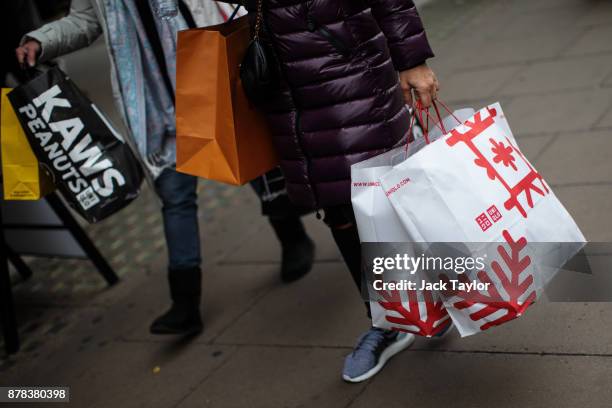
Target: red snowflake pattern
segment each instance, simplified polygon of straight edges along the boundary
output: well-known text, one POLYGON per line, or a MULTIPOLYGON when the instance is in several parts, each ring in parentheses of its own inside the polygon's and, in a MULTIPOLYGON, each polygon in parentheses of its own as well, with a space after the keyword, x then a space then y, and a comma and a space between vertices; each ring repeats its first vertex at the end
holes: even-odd
MULTIPOLYGON (((533 209, 534 205, 533 192, 541 196, 548 194, 549 190, 543 178, 531 165, 525 158, 517 147, 514 146, 508 137, 505 137, 508 147, 512 149, 516 155, 526 167, 528 170, 527 174, 516 184, 512 186, 502 176, 495 167, 494 163, 489 162, 485 156, 476 145, 474 140, 486 130, 495 123, 495 118, 498 114, 495 108, 487 107, 486 112, 482 111, 477 112, 472 119, 465 122, 462 130, 466 133, 461 133, 457 128, 452 130, 450 136, 445 140, 448 146, 453 147, 460 143, 465 144, 473 153, 477 157, 473 160, 476 165, 485 169, 488 177, 492 181, 497 180, 508 192, 510 197, 504 202, 504 207, 508 210, 516 208, 524 218, 527 218, 527 211, 525 207, 518 199, 523 194, 529 207, 533 209)), ((503 142, 500 142, 504 147, 503 142)))
POLYGON ((396 312, 400 317, 387 313, 385 319, 389 322, 397 326, 392 327, 392 330, 404 331, 428 337, 434 336, 444 328, 449 316, 441 299, 434 302, 432 291, 421 291, 423 298, 420 303, 425 305, 425 316, 421 316, 418 297, 416 290, 410 290, 406 291, 408 296, 408 305, 402 302, 399 290, 392 291, 377 291, 386 301, 380 301, 379 305, 384 308, 387 312, 396 312))
POLYGON ((512 167, 513 171, 517 171, 517 167, 515 163, 516 158, 512 155, 513 149, 509 146, 505 146, 503 142, 498 142, 491 138, 489 140, 493 146, 491 149, 495 155, 493 159, 495 163, 502 163, 506 167, 512 167))
MULTIPOLYGON (((521 256, 521 251, 527 246, 527 240, 523 237, 515 241, 507 230, 503 230, 503 236, 510 250, 510 254, 502 243, 497 250, 510 274, 506 274, 499 261, 493 261, 490 266, 507 295, 507 298, 502 297, 490 276, 484 271, 478 271, 477 276, 479 281, 490 285, 487 294, 475 290, 471 291, 451 290, 444 292, 450 298, 455 297, 461 299, 453 303, 454 308, 461 310, 476 306, 481 308, 469 314, 470 319, 482 323, 479 330, 485 330, 491 327, 500 325, 521 316, 524 312, 536 299, 536 292, 530 289, 534 281, 533 274, 528 274, 521 282, 521 277, 531 263, 531 258, 527 256, 521 256), (498 311, 505 311, 502 315, 498 315, 498 311)), ((468 277, 463 274, 457 279, 464 283, 469 283, 468 277)), ((450 286, 449 277, 441 274, 440 278, 450 286)))

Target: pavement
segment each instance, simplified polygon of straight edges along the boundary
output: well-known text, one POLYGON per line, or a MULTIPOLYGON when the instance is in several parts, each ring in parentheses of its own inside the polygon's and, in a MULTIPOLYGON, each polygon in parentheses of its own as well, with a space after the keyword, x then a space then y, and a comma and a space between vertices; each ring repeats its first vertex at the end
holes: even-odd
MULTIPOLYGON (((200 223, 205 263, 203 308, 206 328, 202 336, 186 339, 150 336, 147 329, 151 320, 168 305, 165 271, 166 258, 157 201, 149 189, 120 215, 86 229, 122 278, 118 286, 107 288, 87 260, 29 260, 35 275, 27 282, 15 277, 14 287, 23 346, 21 353, 0 357, 0 385, 70 385, 73 407, 386 407, 611 407, 612 395, 612 303, 539 303, 520 319, 478 335, 462 339, 455 333, 443 341, 418 339, 413 347, 390 361, 384 371, 368 382, 349 386, 339 379, 343 360, 357 337, 369 324, 349 276, 325 226, 311 215, 304 220, 317 245, 317 263, 308 277, 287 286, 279 283, 279 246, 266 220, 259 215, 258 200, 250 190, 203 181, 200 186, 200 223)), ((612 2, 601 0, 431 0, 420 8, 437 58, 431 62, 441 81, 441 97, 452 107, 480 106, 500 100, 523 152, 542 173, 590 241, 612 242, 612 227, 612 2)), ((106 111, 112 111, 103 45, 99 43, 64 60, 70 73, 106 111)))

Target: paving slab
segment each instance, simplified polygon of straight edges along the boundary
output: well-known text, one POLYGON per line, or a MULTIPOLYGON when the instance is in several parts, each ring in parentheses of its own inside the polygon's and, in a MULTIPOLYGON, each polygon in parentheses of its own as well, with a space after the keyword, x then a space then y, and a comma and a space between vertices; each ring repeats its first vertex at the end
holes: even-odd
POLYGON ((428 339, 420 337, 413 347, 414 350, 499 352, 516 353, 543 353, 605 355, 612 357, 612 334, 602 332, 601 328, 612 326, 612 303, 573 303, 549 302, 544 299, 529 308, 523 316, 503 325, 472 336, 461 338, 456 330, 443 340, 428 339), (599 325, 592 325, 595 319, 599 325))
POLYGON ((133 343, 116 347, 107 352, 97 352, 90 368, 79 378, 71 381, 74 405, 85 407, 157 407, 164 408, 173 406, 186 396, 230 357, 234 350, 228 347, 208 346, 184 343, 179 345, 165 345, 133 343), (129 378, 129 382, 124 381, 129 378))
POLYGON ((589 241, 596 242, 612 242, 612 212, 612 189, 610 185, 606 184, 599 185, 571 186, 553 186, 555 193, 566 208, 573 217, 583 233, 589 241))
POLYGON ((576 24, 583 26, 588 26, 603 25, 612 23, 612 5, 609 1, 601 0, 591 2, 587 3, 582 3, 586 5, 586 13, 581 17, 577 20, 576 24))
POLYGON ((601 119, 595 126, 597 128, 612 128, 612 108, 610 108, 601 119))
MULTIPOLYGON (((471 49, 458 47, 468 44, 478 45, 493 44, 505 40, 513 40, 518 44, 526 40, 533 41, 535 37, 556 34, 561 35, 561 39, 569 38, 564 35, 571 31, 572 35, 584 32, 584 27, 577 26, 576 20, 587 13, 583 3, 578 0, 569 0, 561 6, 555 3, 520 1, 489 2, 454 4, 458 8, 470 6, 468 15, 451 35, 445 38, 445 43, 433 43, 437 46, 445 46, 465 51, 471 49)), ((428 35, 436 39, 438 26, 433 18, 429 21, 428 17, 429 9, 424 9, 423 14, 428 35)), ((466 53, 466 56, 473 57, 473 53, 466 53)), ((447 3, 445 9, 451 9, 447 3)))
POLYGON ((584 3, 577 0, 569 0, 560 5, 561 1, 547 3, 539 0, 537 1, 506 2, 496 13, 496 18, 490 18, 493 23, 489 29, 485 30, 483 34, 492 39, 512 39, 516 41, 530 40, 537 36, 555 34, 571 31, 577 33, 585 28, 577 25, 576 21, 587 13, 588 9, 584 7, 584 3), (499 15, 503 14, 509 17, 500 22, 499 15))
POLYGON ((38 386, 45 385, 66 385, 71 387, 71 406, 80 407, 168 407, 173 406, 183 398, 231 355, 234 349, 225 347, 198 345, 186 343, 170 346, 151 343, 113 343, 97 350, 70 356, 64 355, 62 364, 53 365, 51 362, 39 363, 40 370, 34 370, 26 377, 19 380, 12 378, 13 384, 38 386))
POLYGON ((570 132, 590 129, 599 121, 612 102, 612 93, 604 89, 591 89, 593 90, 573 91, 556 94, 523 96, 514 98, 510 103, 502 105, 507 116, 511 127, 515 136, 546 133, 570 132), (577 109, 578 106, 588 107, 588 109, 577 109))
POLYGON ((440 95, 443 96, 444 101, 451 103, 455 101, 495 98, 497 89, 499 89, 519 71, 520 67, 512 66, 459 72, 452 74, 447 77, 442 76, 439 79, 441 83, 440 95))
MULTIPOLYGON (((112 299, 105 299, 102 303, 103 307, 71 308, 61 307, 43 309, 39 306, 19 303, 19 320, 29 323, 22 328, 25 351, 43 348, 36 338, 42 335, 60 339, 73 338, 78 342, 72 348, 76 350, 86 348, 89 344, 106 343, 116 340, 175 343, 181 338, 174 336, 154 336, 149 333, 149 326, 153 319, 165 311, 170 306, 170 299, 165 268, 162 267, 154 271, 149 271, 143 276, 131 275, 125 278, 117 288, 108 292, 113 294, 112 299), (38 314, 39 318, 28 317, 38 314), (65 327, 72 329, 67 333, 65 327)), ((196 343, 208 343, 228 327, 256 301, 260 296, 273 288, 281 285, 278 269, 275 265, 230 265, 205 270, 203 274, 203 293, 202 308, 206 331, 192 340, 196 343)))
POLYGON ((22 322, 20 329, 21 351, 17 354, 3 358, 0 362, 0 386, 4 386, 24 384, 49 384, 45 380, 53 379, 54 375, 65 366, 69 355, 73 365, 66 368, 67 376, 81 372, 84 368, 82 362, 74 358, 77 354, 81 340, 85 337, 82 331, 82 323, 94 321, 102 313, 100 308, 56 308, 40 306, 36 307, 20 305, 17 309, 18 313, 18 322, 22 322))
POLYGON ((295 345, 308 346, 316 345, 352 347, 358 335, 371 326, 359 294, 344 263, 318 263, 310 274, 301 280, 290 285, 280 286, 269 292, 244 314, 215 341, 221 344, 295 345))
POLYGON ((540 0, 536 1, 520 0, 509 0, 511 1, 503 2, 507 9, 513 9, 517 14, 521 14, 533 12, 554 12, 560 9, 571 9, 576 11, 588 9, 590 7, 585 7, 585 3, 580 0, 540 0))
MULTIPOLYGON (((203 274, 202 316, 205 324, 205 331, 192 340, 196 343, 207 343, 213 340, 231 326, 258 301, 260 297, 269 291, 282 285, 279 278, 279 273, 275 265, 228 265, 214 267, 203 274)), ((163 284, 153 289, 142 289, 138 307, 141 311, 141 318, 129 318, 134 327, 122 329, 121 338, 130 341, 163 342, 177 342, 177 336, 156 336, 149 334, 149 325, 156 316, 162 313, 169 304, 169 297, 168 290, 163 284)))
POLYGON ((538 61, 555 59, 572 43, 583 34, 585 28, 576 24, 576 20, 585 15, 588 8, 583 1, 576 0, 568 1, 518 1, 498 2, 485 13, 458 35, 459 41, 466 40, 473 44, 478 44, 470 35, 480 38, 485 43, 472 48, 478 50, 477 55, 471 54, 464 66, 473 68, 479 65, 484 66, 511 64, 523 64, 538 61))
POLYGON ((612 187, 612 162, 609 157, 612 150, 612 139, 608 131, 591 131, 589 132, 579 132, 561 135, 555 138, 537 161, 538 170, 550 184, 570 184, 608 182, 612 187))
POLYGON ((573 40, 581 34, 580 29, 548 33, 527 38, 522 41, 510 38, 491 39, 481 36, 479 32, 473 30, 474 26, 470 26, 465 28, 472 33, 460 33, 454 43, 450 42, 438 47, 435 61, 440 66, 444 66, 445 72, 459 70, 480 69, 513 65, 524 66, 528 63, 536 63, 543 60, 550 60, 557 57, 561 52, 565 50, 566 44, 573 40))
POLYGON ((276 407, 293 408, 304 407, 331 408, 345 407, 363 391, 364 385, 348 385, 343 383, 340 376, 343 361, 346 350, 336 349, 291 347, 287 348, 245 347, 239 349, 230 360, 205 381, 186 399, 177 408, 201 407, 246 408, 267 408, 276 407))
POLYGON ((596 55, 592 56, 570 57, 563 59, 534 63, 526 67, 520 72, 500 90, 501 93, 511 95, 520 95, 562 91, 567 90, 578 90, 598 86, 609 75, 612 64, 612 55, 596 55))
MULTIPOLYGON (((148 326, 154 317, 162 313, 170 304, 165 271, 147 271, 141 275, 133 274, 126 277, 115 287, 103 295, 106 299, 97 302, 99 306, 48 306, 41 312, 39 317, 34 319, 19 319, 25 323, 19 330, 24 341, 23 350, 27 352, 31 349, 33 353, 53 355, 60 349, 64 357, 92 349, 96 349, 99 345, 104 345, 129 337, 148 339, 148 326)), ((20 301, 18 309, 20 313, 28 312, 32 308, 34 312, 42 306, 28 306, 20 301)), ((175 342, 177 338, 164 336, 155 338, 160 341, 175 342)))
POLYGON ((555 137, 551 135, 537 135, 529 137, 521 136, 516 136, 518 145, 521 151, 530 162, 539 170, 538 161, 541 155, 546 149, 549 144, 555 137))
MULTIPOLYGON (((609 313, 609 306, 612 302, 612 265, 612 243, 589 243, 583 251, 588 254, 586 258, 582 257, 569 266, 559 272, 546 288, 545 298, 552 302, 571 302, 571 304, 580 303, 587 306, 586 302, 590 302, 588 310, 590 316, 595 316, 599 322, 599 314, 609 313), (588 269, 584 267, 575 267, 579 265, 588 265, 588 269)), ((572 320, 572 325, 578 320, 584 320, 580 318, 572 320)), ((578 311, 579 307, 572 306, 573 309, 578 311)), ((569 313, 570 318, 576 314, 569 313)), ((591 341, 587 340, 587 344, 591 341)))
POLYGON ((261 215, 261 205, 258 198, 249 186, 239 188, 230 186, 228 191, 233 191, 231 200, 223 207, 200 210, 211 214, 205 219, 200 221, 200 231, 203 259, 206 268, 220 261, 228 256, 236 253, 237 249, 249 243, 246 239, 252 239, 252 234, 267 223, 267 218, 261 215))
POLYGON ((612 366, 609 358, 518 355, 514 354, 404 352, 389 362, 383 374, 374 378, 351 408, 381 407, 392 408, 418 407, 422 408, 445 407, 463 408, 476 407, 513 408, 520 407, 545 407, 574 408, 579 407, 600 408, 609 407, 612 393, 609 383, 612 376, 612 366))
POLYGON ((599 25, 588 28, 563 54, 566 55, 584 55, 594 53, 608 53, 612 52, 612 41, 609 40, 612 38, 612 25, 608 24, 602 24, 604 25, 599 25))
MULTIPOLYGON (((275 263, 280 269, 281 253, 281 249, 280 244, 267 220, 263 219, 258 229, 252 231, 233 252, 228 253, 218 261, 222 264, 265 263, 275 263)), ((307 233, 315 243, 316 247, 315 259, 321 261, 341 260, 341 256, 334 242, 329 229, 321 220, 316 219, 315 215, 307 215, 302 218, 307 233)))

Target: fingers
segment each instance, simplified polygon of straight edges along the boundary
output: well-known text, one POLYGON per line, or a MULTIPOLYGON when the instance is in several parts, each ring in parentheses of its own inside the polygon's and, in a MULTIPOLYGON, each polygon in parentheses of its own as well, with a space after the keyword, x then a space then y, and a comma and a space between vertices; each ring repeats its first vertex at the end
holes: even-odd
POLYGON ((25 52, 24 47, 19 47, 15 50, 16 54, 16 57, 19 64, 23 65, 25 60, 26 54, 26 50, 25 52))
POLYGON ((440 86, 439 88, 439 83, 437 79, 438 78, 434 78, 434 82, 432 92, 432 99, 435 101, 437 98, 439 92, 440 86))
POLYGON ((38 56, 40 49, 40 44, 34 40, 30 40, 15 50, 16 57, 19 64, 24 65, 28 65, 33 68, 36 64, 38 56))
POLYGON ((435 76, 427 85, 420 87, 416 88, 416 92, 419 100, 420 100, 424 109, 429 108, 437 98, 438 93, 439 89, 439 84, 435 76))
POLYGON ((404 98, 406 103, 413 106, 414 98, 416 98, 419 105, 417 108, 428 109, 433 103, 437 97, 439 89, 439 84, 435 74, 425 63, 420 65, 403 71, 399 73, 400 82, 404 98))
POLYGON ((37 55, 37 50, 32 47, 28 47, 26 48, 27 56, 27 61, 30 67, 34 67, 36 63, 37 55))
POLYGON ((426 109, 428 108, 432 105, 433 97, 434 95, 432 91, 433 90, 430 86, 430 88, 417 88, 416 91, 418 98, 421 103, 422 107, 426 109))
POLYGON ((409 88, 402 88, 405 104, 412 107, 413 106, 413 102, 412 89, 408 87, 409 88))
POLYGON ((402 91, 405 103, 407 105, 412 107, 413 106, 413 102, 412 87, 409 83, 400 77, 399 84, 402 91))

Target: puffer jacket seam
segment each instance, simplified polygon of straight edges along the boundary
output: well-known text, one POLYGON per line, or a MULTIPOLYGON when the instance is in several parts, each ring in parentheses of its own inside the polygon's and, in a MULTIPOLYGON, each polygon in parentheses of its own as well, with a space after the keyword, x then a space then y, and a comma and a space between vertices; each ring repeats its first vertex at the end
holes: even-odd
MULTIPOLYGON (((297 31, 289 31, 277 34, 277 37, 293 36, 302 34, 311 33, 307 30, 299 30, 297 31)), ((380 32, 373 36, 369 38, 365 41, 357 45, 359 46, 363 46, 363 44, 367 44, 369 42, 384 36, 384 33, 380 32)), ((337 24, 341 24, 346 21, 334 21, 330 23, 325 23, 325 25, 329 27, 330 25, 337 24)), ((350 33, 355 43, 357 43, 357 39, 353 33, 353 29, 349 25, 349 30, 352 32, 350 33)))
MULTIPOLYGON (((336 81, 339 79, 344 79, 348 78, 352 76, 357 76, 362 74, 361 70, 356 72, 346 75, 333 78, 327 79, 320 81, 302 85, 296 86, 297 89, 303 90, 308 87, 317 86, 331 82, 336 81)), ((388 58, 381 63, 372 67, 371 69, 379 69, 388 64, 392 64, 392 59, 388 58)))
MULTIPOLYGON (((316 60, 324 58, 328 56, 318 56, 314 57, 310 57, 288 61, 285 62, 288 64, 293 64, 302 63, 310 61, 316 61, 316 60)), ((363 47, 372 41, 376 40, 382 37, 384 37, 384 33, 379 33, 371 37, 367 40, 357 45, 357 47, 363 47)))
MULTIPOLYGON (((341 75, 323 80, 320 79, 310 82, 298 85, 294 85, 296 89, 300 89, 305 87, 314 86, 321 84, 325 84, 329 82, 337 81, 339 79, 346 78, 347 76, 345 72, 344 75, 341 75)), ((379 68, 388 63, 393 66, 393 61, 388 57, 382 64, 376 65, 373 69, 379 68)), ((353 73, 348 74, 350 75, 357 75, 363 72, 360 71, 356 71, 353 73)))
POLYGON ((344 157, 349 156, 360 155, 366 153, 378 152, 382 152, 390 150, 390 148, 382 147, 370 147, 370 148, 362 150, 356 151, 352 151, 349 153, 336 154, 317 157, 318 156, 313 156, 313 160, 317 160, 332 159, 338 157, 344 157))
MULTIPOLYGON (((365 97, 347 99, 330 104, 321 105, 321 106, 302 108, 302 112, 310 112, 328 108, 332 108, 341 105, 356 102, 365 101, 369 99, 374 99, 379 97, 381 95, 369 95, 365 97)), ((395 91, 399 85, 399 83, 387 88, 380 91, 382 94, 387 93, 391 93, 395 91)))
MULTIPOLYGON (((371 155, 371 157, 384 153, 390 150, 391 149, 383 148, 376 148, 378 149, 374 149, 366 150, 361 152, 357 152, 344 154, 338 156, 345 157, 350 156, 361 155, 365 153, 367 153, 371 155)), ((318 184, 329 183, 334 183, 343 181, 347 181, 347 177, 343 177, 341 178, 326 180, 320 180, 319 179, 318 184)))
POLYGON ((404 110, 403 106, 401 109, 390 117, 387 117, 383 120, 372 122, 370 121, 366 123, 357 124, 353 124, 348 126, 334 127, 336 128, 319 129, 311 131, 303 132, 305 134, 316 134, 316 133, 333 131, 342 130, 348 130, 352 128, 358 127, 362 127, 371 126, 382 124, 386 122, 392 121, 398 117, 404 110))

